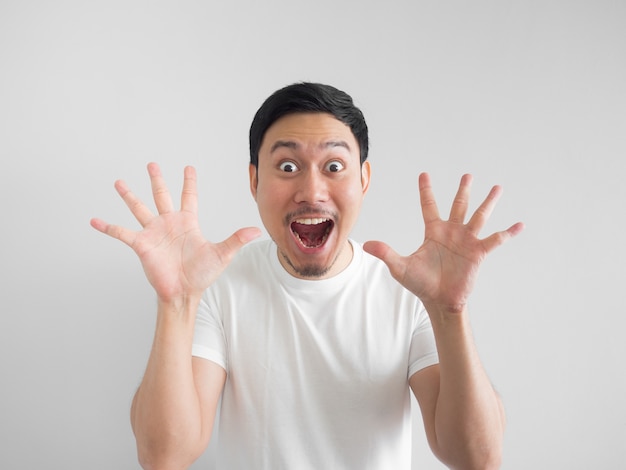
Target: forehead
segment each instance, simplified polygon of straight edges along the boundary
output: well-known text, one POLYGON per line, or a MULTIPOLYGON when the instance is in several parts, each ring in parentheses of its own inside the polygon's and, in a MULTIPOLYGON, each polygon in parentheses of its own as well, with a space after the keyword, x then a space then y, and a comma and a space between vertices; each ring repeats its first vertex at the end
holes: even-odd
POLYGON ((344 142, 350 152, 359 152, 358 144, 350 128, 331 114, 323 113, 294 113, 282 117, 276 121, 269 127, 264 136, 260 150, 260 154, 270 152, 277 142, 292 142, 300 146, 322 146, 328 142, 344 142))

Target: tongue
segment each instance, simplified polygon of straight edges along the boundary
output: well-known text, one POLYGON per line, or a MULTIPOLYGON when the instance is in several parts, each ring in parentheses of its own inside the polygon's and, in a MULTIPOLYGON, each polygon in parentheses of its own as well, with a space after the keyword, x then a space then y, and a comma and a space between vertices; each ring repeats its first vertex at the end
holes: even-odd
POLYGON ((297 234, 304 245, 308 247, 316 247, 321 245, 327 232, 330 222, 326 222, 318 224, 307 225, 294 222, 292 225, 292 230, 297 234))

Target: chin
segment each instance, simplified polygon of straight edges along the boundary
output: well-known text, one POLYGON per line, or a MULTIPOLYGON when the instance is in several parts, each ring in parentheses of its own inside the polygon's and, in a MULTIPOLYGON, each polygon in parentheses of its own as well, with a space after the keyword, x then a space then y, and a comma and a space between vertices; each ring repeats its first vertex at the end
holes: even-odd
POLYGON ((314 279, 323 277, 329 273, 333 266, 336 258, 331 262, 327 264, 315 263, 310 262, 298 263, 287 255, 284 251, 280 250, 280 254, 284 264, 288 265, 291 271, 301 278, 310 278, 314 279))
POLYGON ((291 267, 300 277, 305 278, 318 279, 323 277, 327 275, 330 270, 332 266, 306 265, 298 268, 292 265, 291 267))

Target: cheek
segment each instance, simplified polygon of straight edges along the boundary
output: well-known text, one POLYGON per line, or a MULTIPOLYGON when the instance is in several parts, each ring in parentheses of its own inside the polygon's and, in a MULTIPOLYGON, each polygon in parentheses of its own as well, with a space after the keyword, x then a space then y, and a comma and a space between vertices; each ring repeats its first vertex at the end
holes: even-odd
POLYGON ((363 199, 364 195, 362 186, 359 181, 348 186, 348 188, 344 187, 343 194, 343 198, 348 206, 359 207, 363 199))
POLYGON ((275 204, 280 201, 285 199, 285 191, 281 190, 281 188, 274 185, 273 186, 267 185, 259 185, 257 192, 257 200, 262 201, 266 204, 275 204))
POLYGON ((350 205, 349 210, 353 213, 353 217, 357 217, 363 203, 363 199, 365 198, 365 194, 363 191, 363 186, 361 186, 360 180, 359 183, 351 187, 349 195, 350 201, 350 205))
POLYGON ((275 186, 270 187, 266 185, 259 184, 257 188, 256 201, 260 215, 266 224, 271 224, 275 225, 281 223, 284 212, 284 208, 288 202, 288 194, 283 190, 275 186))

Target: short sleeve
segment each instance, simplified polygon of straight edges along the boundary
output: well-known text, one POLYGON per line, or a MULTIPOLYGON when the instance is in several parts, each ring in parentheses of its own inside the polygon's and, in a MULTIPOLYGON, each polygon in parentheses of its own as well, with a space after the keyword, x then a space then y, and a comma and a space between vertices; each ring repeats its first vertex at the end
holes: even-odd
POLYGON ((219 316, 214 309, 210 308, 204 295, 199 305, 195 323, 194 336, 192 348, 192 355, 212 361, 228 371, 227 354, 226 355, 227 347, 223 324, 219 316))
POLYGON ((416 323, 412 336, 409 354, 409 365, 408 376, 409 378, 418 371, 432 365, 437 364, 439 360, 433 331, 429 316, 424 307, 420 302, 416 317, 416 323))

